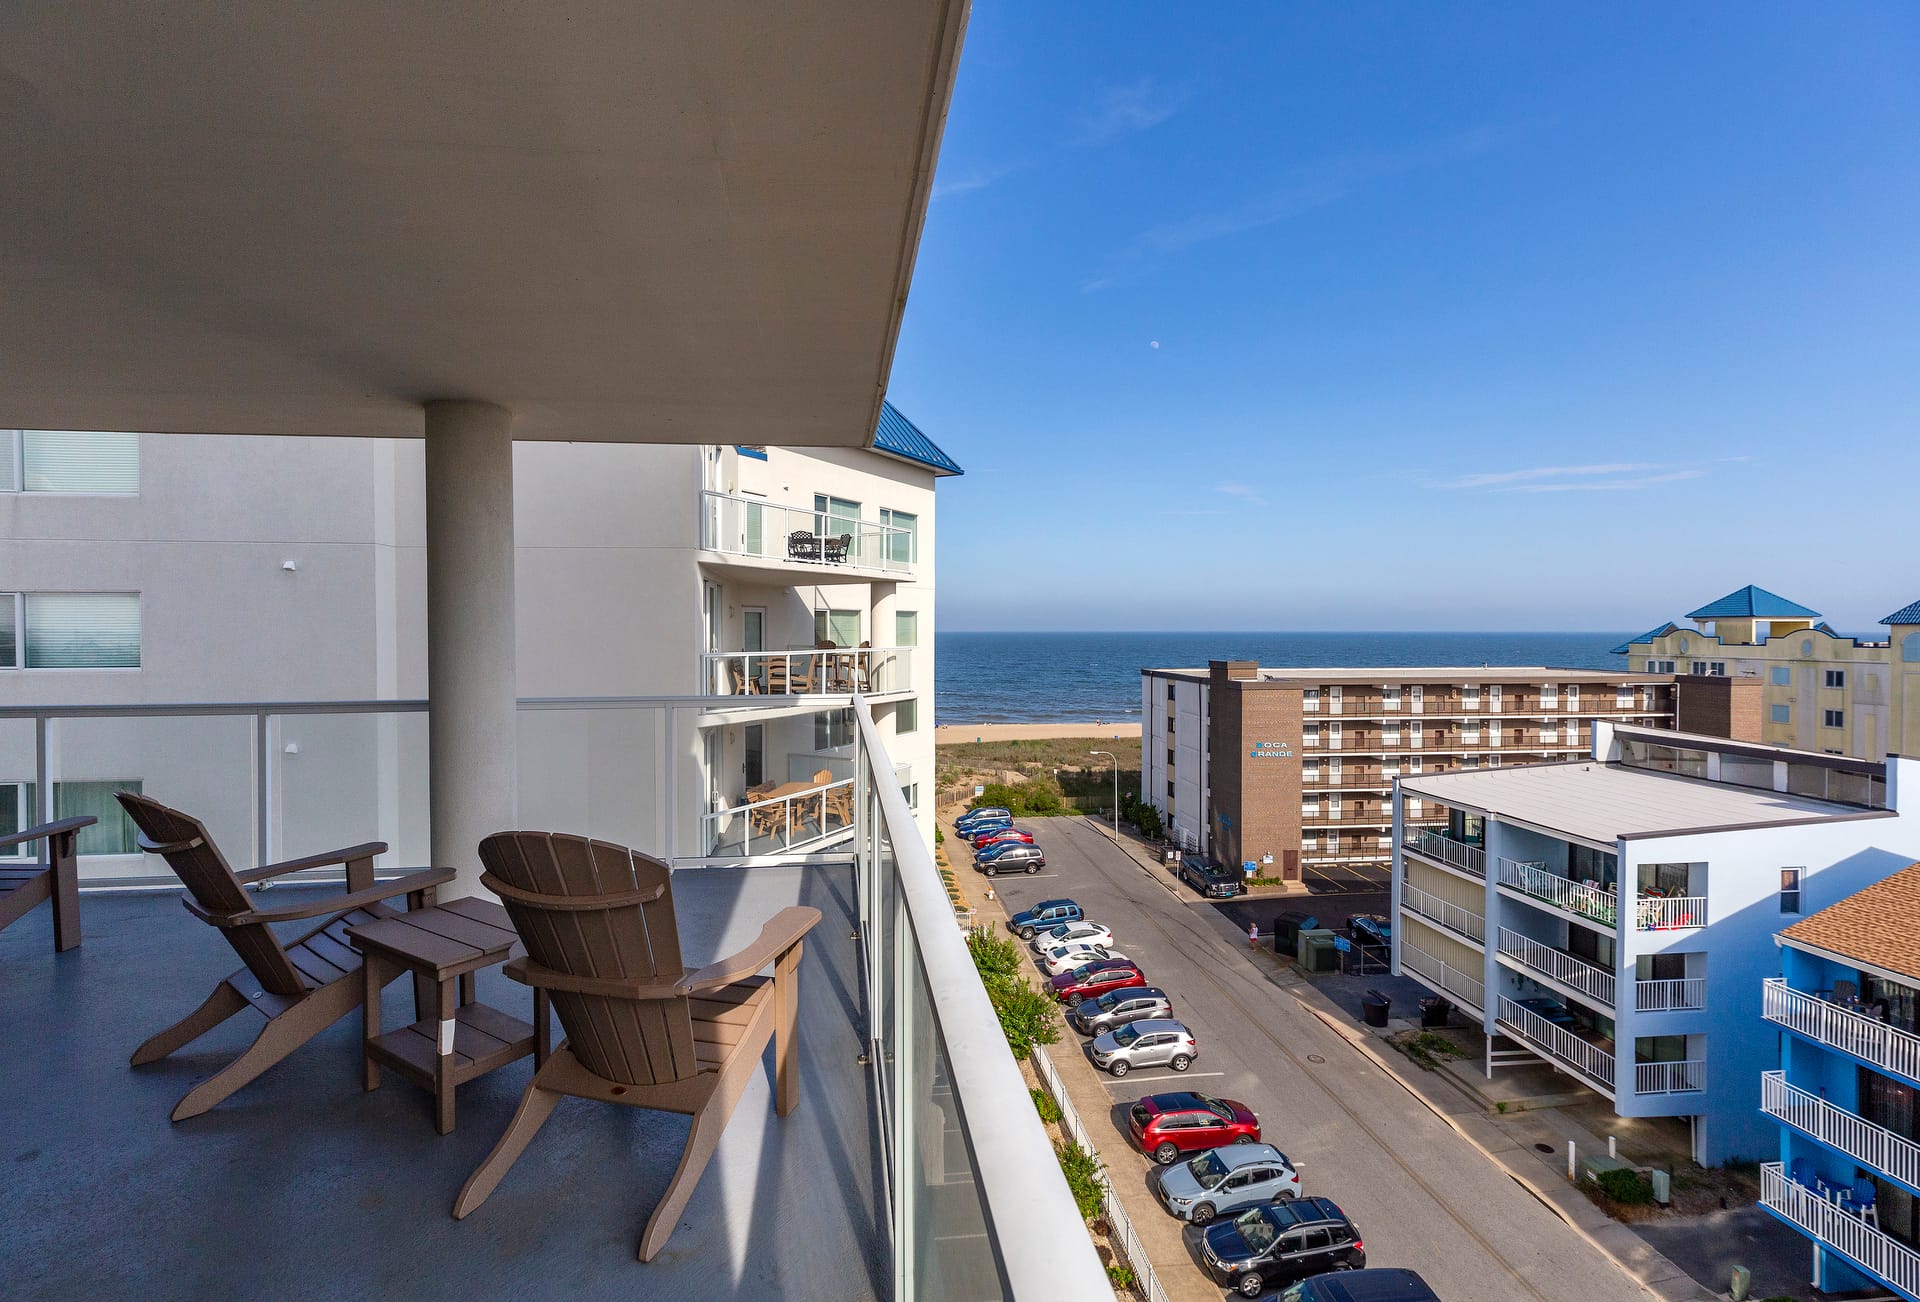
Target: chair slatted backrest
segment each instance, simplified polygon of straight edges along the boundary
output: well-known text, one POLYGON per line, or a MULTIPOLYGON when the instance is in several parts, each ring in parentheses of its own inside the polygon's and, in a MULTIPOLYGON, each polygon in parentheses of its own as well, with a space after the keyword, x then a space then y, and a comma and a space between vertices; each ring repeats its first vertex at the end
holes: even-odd
MULTIPOLYGON (((253 902, 199 820, 144 795, 123 791, 115 796, 141 833, 142 848, 161 855, 204 911, 214 914, 240 914, 253 908, 253 902)), ((291 962, 279 940, 265 923, 218 928, 266 992, 295 997, 311 988, 291 962)))
MULTIPOLYGON (((514 893, 498 892, 533 962, 571 977, 674 981, 684 974, 667 864, 619 845, 567 834, 516 831, 493 834, 482 841, 478 853, 489 875, 514 893), (565 907, 537 903, 526 895, 566 897, 565 907), (593 906, 594 897, 608 897, 603 907, 593 906)), ((554 991, 550 997, 576 1059, 593 1074, 624 1085, 664 1084, 691 1078, 699 1071, 688 999, 635 999, 554 991)))

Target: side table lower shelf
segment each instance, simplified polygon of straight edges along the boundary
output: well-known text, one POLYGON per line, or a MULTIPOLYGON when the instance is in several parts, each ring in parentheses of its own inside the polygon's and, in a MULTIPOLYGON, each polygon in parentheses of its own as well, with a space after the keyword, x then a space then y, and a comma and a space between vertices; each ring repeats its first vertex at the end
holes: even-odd
MULTIPOLYGON (((447 1057, 447 1085, 456 1087, 535 1051, 535 1029, 531 1024, 485 1004, 467 1003, 455 1009, 452 1051, 447 1057)), ((440 1060, 437 1021, 425 1019, 365 1042, 367 1058, 391 1067, 433 1092, 439 1082, 440 1060)))

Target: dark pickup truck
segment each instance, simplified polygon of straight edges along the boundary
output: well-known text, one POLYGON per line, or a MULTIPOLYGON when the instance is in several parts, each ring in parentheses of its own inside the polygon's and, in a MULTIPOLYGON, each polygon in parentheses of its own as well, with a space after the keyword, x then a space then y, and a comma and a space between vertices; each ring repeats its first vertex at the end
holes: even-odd
POLYGON ((1181 860, 1177 876, 1207 898, 1232 898, 1246 892, 1244 874, 1240 871, 1217 865, 1211 865, 1198 855, 1184 855, 1181 860))

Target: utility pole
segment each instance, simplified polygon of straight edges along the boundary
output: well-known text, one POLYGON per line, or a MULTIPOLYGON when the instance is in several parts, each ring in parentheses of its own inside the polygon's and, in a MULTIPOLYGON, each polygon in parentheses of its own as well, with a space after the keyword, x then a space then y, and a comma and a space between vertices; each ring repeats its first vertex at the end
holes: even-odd
POLYGON ((1112 760, 1113 770, 1113 837, 1117 845, 1119 840, 1118 821, 1118 766, 1117 756, 1110 752, 1096 750, 1088 752, 1090 756, 1104 756, 1112 760))

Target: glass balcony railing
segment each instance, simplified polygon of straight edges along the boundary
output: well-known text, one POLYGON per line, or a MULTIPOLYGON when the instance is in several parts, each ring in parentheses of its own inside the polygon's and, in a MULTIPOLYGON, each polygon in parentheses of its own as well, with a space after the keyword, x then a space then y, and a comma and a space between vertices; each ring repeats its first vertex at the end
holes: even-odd
POLYGON ((707 652, 702 655, 702 689, 714 696, 768 695, 777 696, 860 693, 875 696, 912 690, 912 647, 849 647, 834 649, 817 648, 782 651, 707 652))
POLYGON ((917 560, 917 537, 913 529, 867 522, 805 508, 711 491, 702 491, 700 549, 724 555, 820 570, 863 570, 910 575, 917 560))

